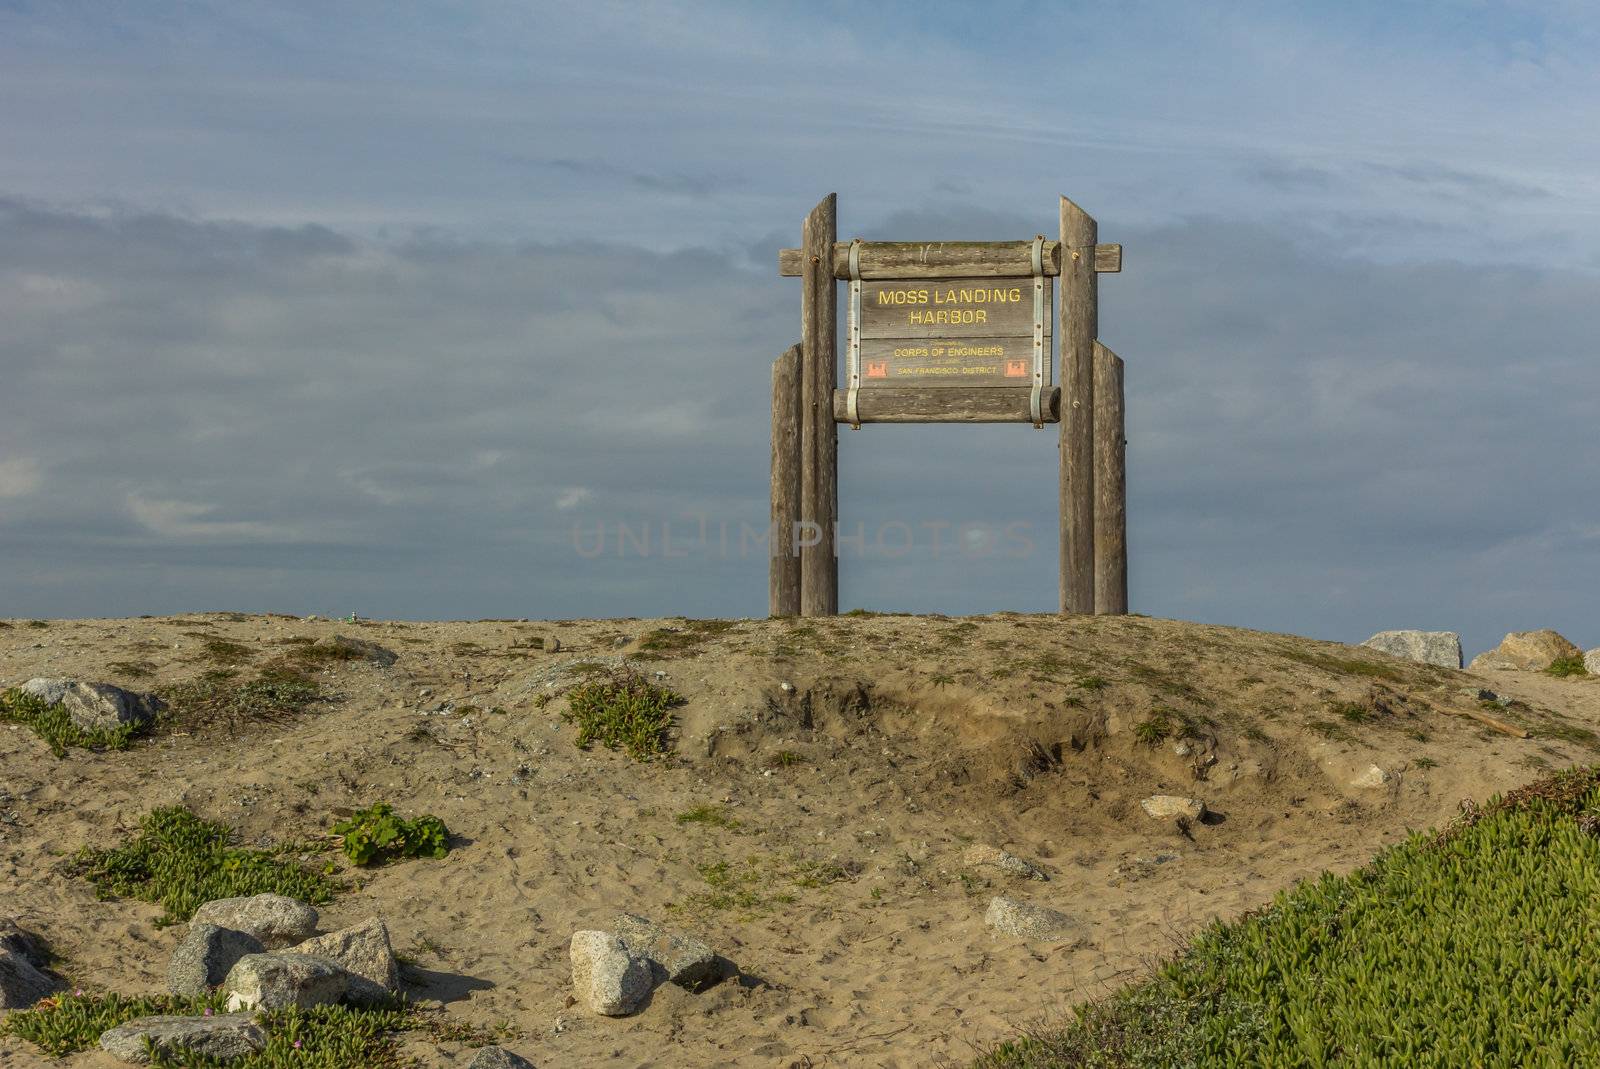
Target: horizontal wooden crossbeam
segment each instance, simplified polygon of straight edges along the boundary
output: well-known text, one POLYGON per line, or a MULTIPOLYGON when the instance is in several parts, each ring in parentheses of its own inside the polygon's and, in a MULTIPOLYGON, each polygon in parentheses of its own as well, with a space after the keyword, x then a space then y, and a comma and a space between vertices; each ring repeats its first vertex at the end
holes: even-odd
MULTIPOLYGON (((863 242, 857 255, 862 279, 887 279, 1021 277, 1032 275, 1032 241, 1007 242, 863 242)), ((1122 262, 1121 244, 1098 244, 1092 247, 1094 270, 1100 273, 1120 273, 1122 262)), ((779 251, 779 275, 797 277, 802 273, 801 249, 790 248, 779 251)), ((833 246, 832 274, 837 279, 849 279, 850 243, 840 242, 833 246)), ((1043 274, 1053 276, 1061 274, 1061 244, 1056 241, 1043 242, 1043 274)))
MULTIPOLYGON (((969 423, 1030 422, 1031 389, 1002 387, 963 388, 955 387, 887 387, 859 391, 857 397, 857 416, 860 423, 969 423)), ((1059 423, 1061 389, 1048 386, 1041 393, 1041 410, 1044 423, 1059 423)), ((835 390, 833 397, 833 415, 837 423, 849 424, 848 390, 835 390)))

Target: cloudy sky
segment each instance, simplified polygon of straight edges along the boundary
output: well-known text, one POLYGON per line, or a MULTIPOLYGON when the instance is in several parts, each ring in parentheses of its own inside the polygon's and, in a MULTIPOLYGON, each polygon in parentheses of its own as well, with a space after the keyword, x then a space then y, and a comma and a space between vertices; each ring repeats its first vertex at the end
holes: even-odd
MULTIPOLYGON (((769 362, 798 336, 798 282, 776 276, 776 255, 820 196, 838 191, 842 237, 1011 240, 1053 230, 1060 192, 1082 203, 1126 250, 1124 273, 1102 278, 1101 338, 1127 360, 1132 603, 1136 611, 1353 641, 1389 626, 1462 630, 1470 653, 1511 630, 1552 625, 1586 647, 1600 644, 1600 433, 1600 15, 1581 2, 972 4, 5 3, 0 14, 0 616, 113 615, 221 608, 415 617, 761 615, 766 558, 742 533, 765 525, 769 362)), ((1055 607, 1055 431, 872 425, 840 436, 843 525, 842 605, 952 613, 1055 607)))

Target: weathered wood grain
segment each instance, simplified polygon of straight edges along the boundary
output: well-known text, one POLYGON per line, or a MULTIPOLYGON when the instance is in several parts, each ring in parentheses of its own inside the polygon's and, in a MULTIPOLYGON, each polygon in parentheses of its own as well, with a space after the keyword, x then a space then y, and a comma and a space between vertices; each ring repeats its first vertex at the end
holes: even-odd
POLYGON ((837 240, 836 194, 828 194, 805 219, 802 231, 802 459, 801 520, 806 526, 801 543, 801 615, 830 617, 838 612, 838 570, 834 544, 837 512, 837 435, 832 404, 836 378, 837 342, 837 288, 830 261, 837 240))
POLYGON ((1094 562, 1095 566, 1094 609, 1096 614, 1126 615, 1128 609, 1126 517, 1125 423, 1124 402, 1124 364, 1115 353, 1096 340, 1093 350, 1094 368, 1094 562))
MULTIPOLYGON (((1026 387, 957 389, 900 387, 862 391, 857 397, 857 412, 861 423, 992 423, 1009 422, 1030 423, 1030 389, 1026 387)), ((1061 391, 1060 387, 1047 387, 1041 394, 1041 408, 1045 423, 1056 423, 1060 417, 1061 391)), ((835 420, 843 422, 847 419, 847 391, 837 389, 832 400, 835 420)))
MULTIPOLYGON (((862 243, 862 279, 949 279, 965 274, 976 277, 1024 277, 1032 274, 1030 241, 1010 242, 862 243)), ((1095 246, 1094 270, 1110 273, 1121 271, 1122 246, 1116 243, 1095 246)), ((799 248, 779 249, 779 276, 800 277, 803 257, 799 248)), ((836 243, 831 263, 835 279, 849 278, 849 243, 836 243)), ((1043 246, 1044 275, 1060 275, 1060 243, 1047 240, 1043 246)))
POLYGON ((801 560, 795 545, 794 533, 801 509, 802 346, 797 343, 784 352, 772 365, 772 438, 769 549, 769 616, 798 616, 801 606, 801 560))
POLYGON ((1097 333, 1097 275, 1093 268, 1093 249, 1097 242, 1097 224, 1091 216, 1065 196, 1060 197, 1060 244, 1066 249, 1062 264, 1059 338, 1062 382, 1064 391, 1060 436, 1060 611, 1091 614, 1094 610, 1093 349, 1097 333))
POLYGON ((1094 251, 1094 270, 1098 273, 1119 273, 1122 268, 1122 246, 1118 244, 1096 244, 1094 251))
MULTIPOLYGON (((859 259, 862 279, 930 279, 1024 277, 1032 275, 1032 240, 1005 242, 862 242, 859 259)), ((849 278, 849 243, 835 243, 830 265, 835 278, 849 278)), ((802 264, 801 249, 784 249, 779 251, 779 274, 788 276, 799 275, 802 264)), ((1060 271, 1058 242, 1046 241, 1043 247, 1043 266, 1045 275, 1057 275, 1060 271)))

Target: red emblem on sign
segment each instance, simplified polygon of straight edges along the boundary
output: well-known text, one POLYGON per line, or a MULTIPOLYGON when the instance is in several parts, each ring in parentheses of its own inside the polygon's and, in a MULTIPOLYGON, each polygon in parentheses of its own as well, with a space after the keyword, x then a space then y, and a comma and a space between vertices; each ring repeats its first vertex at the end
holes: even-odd
POLYGON ((1028 364, 1026 360, 1006 360, 1005 377, 1027 377, 1029 373, 1028 364))
POLYGON ((888 378, 888 366, 887 361, 867 362, 866 377, 884 379, 888 378))

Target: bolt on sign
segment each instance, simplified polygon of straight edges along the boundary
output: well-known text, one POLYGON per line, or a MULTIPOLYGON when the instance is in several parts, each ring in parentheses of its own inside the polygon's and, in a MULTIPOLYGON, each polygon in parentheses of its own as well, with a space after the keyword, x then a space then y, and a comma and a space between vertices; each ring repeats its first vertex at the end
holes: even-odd
POLYGON ((768 604, 773 615, 830 615, 837 612, 837 422, 859 429, 869 423, 993 422, 1060 423, 1061 611, 1119 613, 1127 611, 1122 361, 1098 341, 1097 274, 1121 270, 1121 245, 1097 243, 1097 223, 1073 202, 1061 197, 1060 238, 985 242, 837 242, 835 196, 829 195, 804 221, 801 248, 780 250, 780 274, 802 277, 802 338, 773 365, 772 565, 768 604), (838 281, 849 284, 842 369, 836 333, 838 281), (1056 385, 1053 352, 1060 337, 1060 385, 1056 385), (1053 298, 1060 278, 1060 306, 1053 298))

